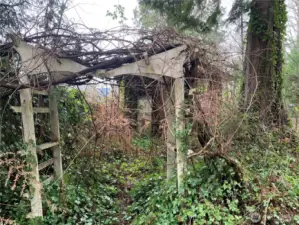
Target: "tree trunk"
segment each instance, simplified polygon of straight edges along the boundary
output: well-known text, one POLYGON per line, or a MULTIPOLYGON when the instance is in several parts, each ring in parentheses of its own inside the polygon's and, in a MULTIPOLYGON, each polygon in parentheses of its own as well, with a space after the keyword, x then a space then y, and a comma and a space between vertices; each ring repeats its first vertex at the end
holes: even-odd
POLYGON ((245 91, 244 95, 245 99, 245 107, 255 114, 267 125, 281 125, 286 123, 286 117, 283 108, 281 96, 282 80, 281 68, 283 60, 282 51, 282 42, 285 30, 286 16, 286 10, 284 0, 273 0, 269 1, 261 0, 253 0, 252 3, 248 31, 246 55, 245 62, 245 74, 246 78, 245 83, 245 91))

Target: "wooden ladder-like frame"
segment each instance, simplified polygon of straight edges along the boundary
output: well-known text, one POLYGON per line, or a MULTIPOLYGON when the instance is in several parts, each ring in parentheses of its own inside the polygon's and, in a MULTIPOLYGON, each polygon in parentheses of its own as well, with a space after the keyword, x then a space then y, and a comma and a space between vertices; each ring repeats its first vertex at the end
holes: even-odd
POLYGON ((34 160, 31 160, 30 164, 31 168, 30 188, 31 202, 31 217, 43 217, 42 202, 41 191, 42 187, 39 175, 39 171, 53 164, 54 164, 54 175, 50 176, 47 180, 62 179, 63 176, 62 163, 60 141, 59 119, 58 115, 57 100, 54 92, 55 92, 53 86, 47 91, 39 91, 28 88, 20 90, 21 107, 15 106, 11 107, 14 112, 22 114, 23 134, 23 138, 24 142, 27 146, 27 151, 33 156, 34 160), (36 145, 35 127, 34 120, 34 113, 50 113, 51 135, 51 142, 42 144, 40 145, 36 145), (36 94, 39 95, 49 96, 49 108, 41 107, 33 107, 32 102, 32 95, 36 94), (45 150, 51 148, 53 152, 53 158, 47 161, 38 164, 38 159, 37 154, 45 150))

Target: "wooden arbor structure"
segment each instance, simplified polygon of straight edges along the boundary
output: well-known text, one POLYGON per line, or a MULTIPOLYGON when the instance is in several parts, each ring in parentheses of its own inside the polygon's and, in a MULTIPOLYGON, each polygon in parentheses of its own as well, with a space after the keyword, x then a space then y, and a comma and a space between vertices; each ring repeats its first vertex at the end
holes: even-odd
POLYGON ((5 64, 12 64, 3 80, 6 81, 0 89, 0 96, 7 95, 12 91, 11 85, 17 85, 14 90, 19 90, 20 100, 20 106, 12 106, 11 109, 16 113, 21 113, 23 129, 23 140, 26 145, 26 149, 33 159, 30 163, 31 171, 30 184, 31 206, 31 212, 30 217, 34 217, 43 216, 41 191, 42 187, 40 179, 39 172, 51 165, 54 165, 54 175, 50 176, 47 180, 62 180, 63 176, 62 162, 60 142, 59 117, 58 113, 57 100, 55 93, 55 89, 53 84, 66 80, 76 72, 86 69, 86 67, 78 63, 65 59, 60 59, 44 49, 38 48, 14 37, 12 45, 2 55, 6 54, 9 59, 5 64), (34 114, 50 114, 51 136, 51 141, 43 144, 37 145, 35 127, 34 114), (42 96, 48 96, 48 107, 33 107, 33 95, 42 96), (47 149, 51 149, 54 157, 41 163, 38 162, 38 154, 47 149), (36 89, 33 84, 43 84, 47 84, 36 89))
POLYGON ((184 129, 185 125, 184 111, 185 81, 184 64, 186 63, 188 56, 186 51, 187 47, 186 44, 172 49, 132 63, 124 65, 118 68, 112 70, 106 71, 103 74, 105 78, 113 78, 126 75, 131 76, 138 76, 147 77, 157 81, 162 85, 163 107, 168 128, 166 136, 167 156, 167 178, 170 179, 173 175, 175 170, 177 170, 178 181, 178 185, 181 186, 186 160, 186 156, 183 150, 182 142, 177 134, 184 129))
MULTIPOLYGON (((54 86, 58 84, 65 83, 72 84, 75 78, 77 84, 88 79, 89 77, 96 76, 103 79, 112 79, 121 76, 136 76, 147 77, 158 81, 162 86, 162 94, 164 101, 163 106, 168 127, 166 136, 167 156, 167 178, 171 178, 176 170, 179 190, 181 186, 186 162, 186 151, 183 150, 183 143, 177 134, 185 129, 184 105, 185 97, 185 87, 186 63, 190 63, 193 60, 188 45, 182 44, 156 54, 148 55, 144 54, 142 58, 136 59, 130 62, 125 62, 115 68, 103 69, 96 67, 91 69, 75 61, 61 57, 46 49, 36 47, 18 39, 14 38, 12 47, 20 62, 20 69, 14 74, 18 74, 17 78, 7 78, 6 84, 1 86, 8 88, 14 87, 20 90, 21 107, 13 107, 14 112, 22 113, 23 131, 24 141, 35 160, 31 165, 32 173, 31 186, 34 188, 30 191, 32 196, 31 205, 32 217, 42 216, 41 188, 38 170, 54 163, 55 175, 56 179, 62 179, 63 175, 62 167, 61 150, 59 146, 59 128, 57 102, 53 93, 54 86), (36 147, 36 141, 33 117, 34 113, 50 113, 52 128, 52 141, 36 147), (49 95, 49 108, 34 108, 32 105, 32 94, 49 95), (53 159, 40 164, 37 161, 37 152, 48 148, 53 148, 53 159)), ((192 51, 199 52, 198 48, 192 51)))

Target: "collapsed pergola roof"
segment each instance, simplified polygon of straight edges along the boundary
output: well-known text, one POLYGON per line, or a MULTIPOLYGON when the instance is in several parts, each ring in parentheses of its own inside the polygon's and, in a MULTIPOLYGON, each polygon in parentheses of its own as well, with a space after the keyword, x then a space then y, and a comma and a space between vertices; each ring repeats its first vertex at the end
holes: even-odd
MULTIPOLYGON (((186 153, 183 149, 184 144, 174 131, 181 132, 185 130, 185 119, 183 111, 185 107, 186 80, 195 78, 201 79, 210 79, 214 81, 222 80, 223 72, 217 63, 222 62, 215 47, 211 45, 206 46, 198 39, 188 38, 178 34, 171 30, 166 30, 154 32, 130 29, 124 29, 119 31, 97 32, 91 32, 87 34, 80 34, 72 32, 55 32, 39 34, 30 37, 20 38, 15 35, 10 35, 12 42, 0 47, 0 96, 7 95, 16 90, 20 89, 20 107, 11 107, 14 112, 22 114, 24 143, 36 160, 31 161, 32 177, 30 181, 32 186, 31 213, 33 217, 43 215, 39 170, 40 170, 54 163, 55 179, 63 179, 61 151, 59 144, 59 122, 57 100, 51 86, 61 84, 79 85, 87 83, 95 77, 106 79, 113 79, 124 76, 143 77, 161 82, 160 94, 163 96, 160 105, 163 110, 168 127, 166 136, 167 156, 167 177, 171 178, 177 166, 178 187, 181 187, 186 160, 186 153), (51 142, 36 146, 34 113, 49 113, 51 120, 51 142), (33 107, 32 100, 32 94, 48 96, 49 108, 33 107), (37 149, 43 149, 53 148, 53 158, 38 165, 37 149), (37 91, 32 89, 50 89, 47 91, 37 91)), ((195 82, 190 87, 198 87, 195 82)))
POLYGON ((216 63, 220 61, 215 46, 209 45, 204 45, 201 40, 183 36, 170 29, 155 31, 148 31, 132 29, 111 30, 104 32, 76 33, 72 31, 56 32, 36 34, 22 39, 15 35, 9 35, 12 42, 0 46, 1 66, 0 92, 2 96, 14 90, 29 87, 37 89, 46 89, 52 85, 63 84, 78 85, 87 83, 95 77, 110 79, 122 75, 132 75, 145 76, 158 80, 165 76, 174 78, 182 76, 186 64, 196 60, 200 62, 196 65, 202 74, 207 74, 213 70, 215 74, 216 63), (21 82, 20 76, 29 76, 29 83, 21 82))

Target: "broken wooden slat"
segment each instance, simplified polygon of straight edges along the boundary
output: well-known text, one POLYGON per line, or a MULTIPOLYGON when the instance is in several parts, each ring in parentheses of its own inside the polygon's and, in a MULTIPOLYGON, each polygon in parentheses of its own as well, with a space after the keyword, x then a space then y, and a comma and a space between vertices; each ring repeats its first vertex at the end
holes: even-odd
MULTIPOLYGON (((37 107, 33 107, 33 112, 36 113, 48 113, 50 112, 49 108, 37 107)), ((21 113, 21 107, 15 106, 11 106, 11 108, 14 112, 19 113, 21 113)))
POLYGON ((21 113, 21 107, 13 106, 11 106, 11 108, 14 112, 19 113, 21 113))
POLYGON ((39 107, 37 108, 33 108, 34 113, 49 113, 50 112, 49 108, 43 107, 39 107))
MULTIPOLYGON (((33 107, 33 112, 36 113, 49 113, 49 108, 33 107)), ((15 106, 11 106, 11 108, 14 112, 19 113, 21 113, 21 107, 15 106)))
POLYGON ((47 179, 46 178, 43 182, 43 183, 47 183, 54 180, 54 175, 49 176, 47 179))
POLYGON ((54 163, 54 159, 52 158, 50 159, 49 160, 42 163, 38 165, 38 170, 41 170, 53 164, 54 163))
POLYGON ((42 90, 32 90, 33 95, 34 94, 48 96, 48 91, 44 90, 40 91, 42 90))
POLYGON ((37 151, 39 152, 45 149, 48 149, 59 145, 59 142, 48 142, 50 143, 46 143, 36 146, 37 151))

